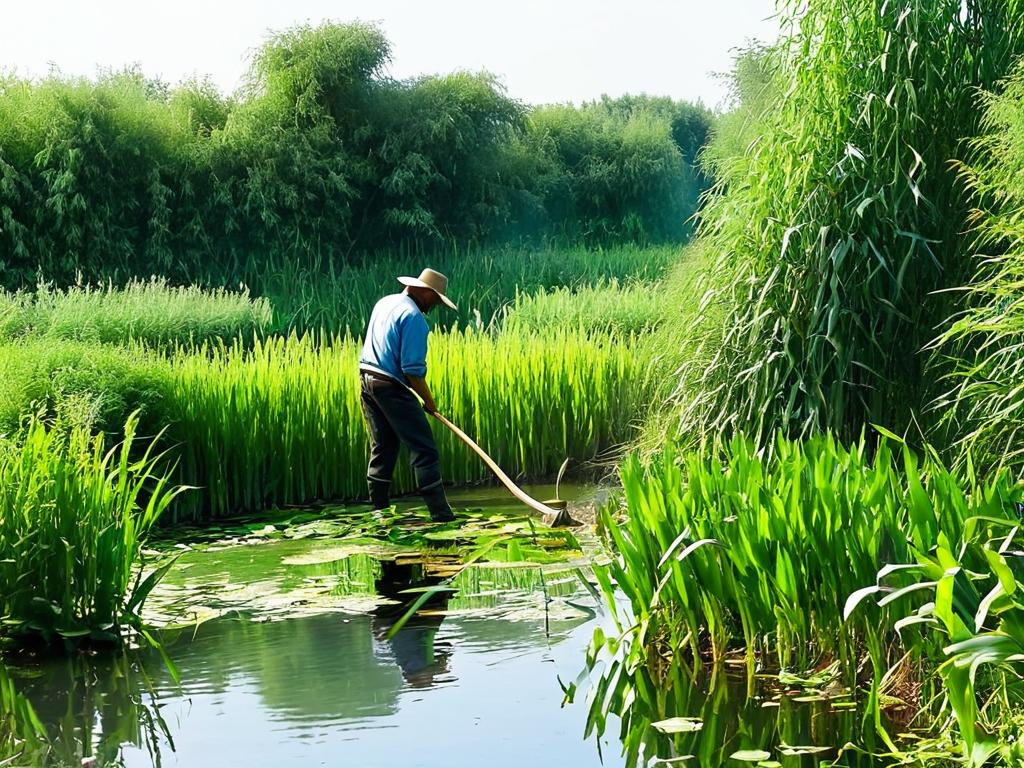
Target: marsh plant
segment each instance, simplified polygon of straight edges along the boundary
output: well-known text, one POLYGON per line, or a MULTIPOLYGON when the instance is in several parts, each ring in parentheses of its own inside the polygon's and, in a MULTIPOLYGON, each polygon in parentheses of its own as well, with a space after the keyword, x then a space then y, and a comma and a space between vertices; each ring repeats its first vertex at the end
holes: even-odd
POLYGON ((933 405, 943 419, 942 437, 950 441, 961 466, 969 454, 981 470, 1007 465, 1019 474, 1024 461, 1021 425, 1024 420, 1024 398, 1019 384, 1024 376, 1024 260, 1024 185, 1020 182, 1024 163, 1024 68, 1019 67, 1001 90, 986 95, 982 136, 974 144, 977 156, 973 164, 964 168, 964 178, 974 193, 978 208, 973 215, 971 236, 976 240, 976 272, 960 292, 964 308, 952 317, 933 346, 938 363, 948 365, 944 392, 933 405))
POLYGON ((160 457, 147 448, 139 457, 133 456, 136 422, 133 415, 124 427, 124 440, 110 448, 102 435, 93 435, 87 428, 50 425, 37 417, 29 418, 17 434, 0 441, 0 635, 36 636, 46 639, 117 641, 122 629, 135 623, 142 602, 164 570, 160 568, 144 578, 139 569, 141 547, 149 530, 181 489, 172 487, 166 476, 159 475, 160 457))
POLYGON ((925 404, 935 372, 926 371, 923 349, 951 308, 952 295, 935 291, 960 285, 973 270, 964 231, 972 204, 952 160, 965 158, 982 124, 977 89, 995 87, 1024 50, 1024 4, 1002 0, 892 2, 885 0, 781 2, 784 34, 775 52, 770 76, 784 97, 766 99, 758 135, 733 162, 715 163, 723 172, 720 189, 705 205, 701 227, 704 243, 719 259, 712 285, 722 312, 705 324, 705 352, 686 362, 679 389, 680 433, 692 442, 723 431, 742 430, 760 444, 769 446, 777 428, 794 437, 831 429, 843 440, 855 439, 866 422, 903 427, 925 404))
MULTIPOLYGON (((874 582, 879 564, 907 562, 947 546, 972 520, 1015 521, 1021 492, 1004 474, 982 481, 949 472, 930 449, 922 457, 891 436, 881 439, 871 454, 865 436, 847 449, 828 434, 803 442, 777 437, 770 456, 757 451, 752 441, 738 437, 721 446, 690 451, 669 445, 657 461, 645 466, 635 455, 623 466, 624 509, 607 506, 600 519, 616 555, 594 572, 616 619, 615 632, 596 632, 589 663, 602 665, 592 697, 591 721, 601 726, 608 712, 627 707, 633 695, 651 696, 649 689, 682 668, 695 675, 706 666, 739 654, 751 674, 765 667, 799 673, 836 663, 839 676, 848 686, 864 681, 873 692, 868 704, 880 732, 884 732, 879 694, 891 680, 890 669, 902 655, 893 626, 908 612, 910 593, 896 590, 868 609, 850 613, 846 599, 874 582)), ((911 645, 903 670, 929 694, 931 660, 941 656, 941 640, 925 636, 911 645)))
MULTIPOLYGON (((248 349, 239 344, 187 351, 172 361, 174 387, 165 410, 180 463, 182 483, 202 487, 202 504, 192 513, 218 516, 278 504, 307 502, 319 499, 363 497, 365 491, 367 445, 361 413, 357 364, 360 345, 350 337, 320 338, 271 338, 248 349)), ((616 338, 594 339, 581 331, 521 332, 495 335, 468 330, 439 335, 431 342, 427 368, 434 394, 444 413, 476 439, 504 470, 517 477, 540 478, 553 475, 566 456, 589 461, 627 442, 650 403, 652 377, 646 360, 616 338)), ((489 471, 453 434, 434 423, 446 483, 464 484, 489 479, 489 471)), ((395 491, 415 491, 409 468, 400 461, 395 491)))

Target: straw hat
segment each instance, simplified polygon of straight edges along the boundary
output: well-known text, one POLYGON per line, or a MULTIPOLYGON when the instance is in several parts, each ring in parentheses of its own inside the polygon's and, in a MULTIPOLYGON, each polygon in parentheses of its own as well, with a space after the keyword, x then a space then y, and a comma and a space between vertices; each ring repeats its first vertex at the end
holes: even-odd
POLYGON ((448 281, 446 276, 430 268, 425 268, 420 274, 418 278, 403 276, 397 278, 400 283, 406 286, 412 286, 416 287, 427 288, 433 291, 439 296, 443 303, 452 309, 457 309, 456 305, 445 295, 448 281))

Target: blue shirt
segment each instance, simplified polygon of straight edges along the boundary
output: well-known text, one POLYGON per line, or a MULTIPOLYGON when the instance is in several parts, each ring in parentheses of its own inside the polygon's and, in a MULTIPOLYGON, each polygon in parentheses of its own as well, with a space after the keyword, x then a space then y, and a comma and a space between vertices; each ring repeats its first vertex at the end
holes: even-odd
POLYGON ((404 383, 406 376, 426 377, 426 364, 427 342, 429 328, 426 319, 412 298, 405 294, 393 294, 380 299, 376 304, 371 314, 360 359, 360 368, 382 373, 404 383))

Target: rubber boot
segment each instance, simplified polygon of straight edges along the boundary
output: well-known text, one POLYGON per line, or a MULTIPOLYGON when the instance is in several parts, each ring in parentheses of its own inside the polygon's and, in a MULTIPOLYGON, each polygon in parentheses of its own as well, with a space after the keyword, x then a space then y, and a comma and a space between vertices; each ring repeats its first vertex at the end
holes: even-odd
POLYGON ((436 522, 449 522, 455 520, 455 516, 447 500, 443 486, 439 484, 432 488, 425 490, 421 490, 421 494, 429 510, 431 519, 436 522))
POLYGON ((389 496, 389 491, 390 483, 369 479, 367 479, 370 501, 373 510, 377 511, 389 508, 391 504, 389 496))

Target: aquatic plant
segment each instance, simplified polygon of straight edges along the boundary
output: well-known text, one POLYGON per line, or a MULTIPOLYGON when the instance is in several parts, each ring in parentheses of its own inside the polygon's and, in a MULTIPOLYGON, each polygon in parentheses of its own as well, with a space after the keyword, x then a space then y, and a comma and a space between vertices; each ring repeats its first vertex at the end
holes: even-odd
POLYGON ((18 691, 4 666, 0 663, 0 765, 19 764, 40 764, 46 750, 46 736, 45 729, 28 700, 18 691))
POLYGON ((131 457, 137 421, 133 415, 124 426, 124 441, 108 450, 103 435, 94 436, 86 427, 49 426, 37 417, 30 418, 15 436, 0 441, 0 635, 35 635, 47 639, 117 641, 124 625, 135 623, 139 607, 164 569, 158 569, 144 579, 138 568, 141 546, 150 528, 182 489, 171 487, 166 476, 159 475, 160 457, 147 448, 138 459, 131 457))
POLYGON ((770 445, 777 429, 793 437, 831 429, 843 440, 855 439, 866 422, 905 426, 928 399, 930 380, 921 351, 949 310, 953 296, 936 290, 961 285, 970 265, 962 233, 969 214, 970 198, 950 161, 966 156, 965 141, 979 133, 978 89, 994 87, 1024 51, 1024 5, 1017 1, 905 0, 785 0, 781 4, 784 32, 778 47, 778 99, 769 99, 760 134, 725 171, 719 194, 710 196, 703 213, 702 238, 719 260, 713 284, 723 312, 704 325, 708 355, 686 360, 678 391, 679 432, 691 442, 741 430, 761 445, 770 445))
POLYGON ((622 520, 614 506, 603 509, 601 519, 615 557, 595 572, 612 606, 616 588, 628 600, 630 612, 620 618, 614 643, 630 651, 620 660, 625 672, 639 664, 698 666, 706 659, 721 659, 731 649, 742 646, 751 672, 758 659, 772 660, 784 669, 805 670, 824 661, 840 660, 844 675, 853 676, 862 654, 868 653, 881 665, 886 659, 892 619, 902 607, 899 603, 843 620, 846 597, 873 580, 879 562, 905 562, 916 551, 925 552, 977 515, 1010 520, 1019 494, 1003 476, 980 483, 949 472, 930 449, 920 458, 904 444, 893 450, 884 438, 871 456, 864 436, 847 449, 828 435, 797 443, 777 435, 770 458, 759 454, 751 441, 737 437, 723 446, 721 456, 712 447, 688 452, 670 444, 656 463, 646 468, 634 455, 622 469, 626 508, 622 520))
MULTIPOLYGON (((913 561, 886 565, 878 572, 876 583, 857 590, 847 600, 846 615, 854 615, 862 601, 872 596, 882 606, 904 596, 914 599, 918 606, 899 618, 892 626, 912 648, 915 633, 921 631, 943 649, 935 654, 946 695, 934 718, 942 718, 946 705, 956 716, 963 759, 971 766, 982 766, 998 753, 1008 766, 1017 764, 1022 758, 1020 742, 1022 733, 1019 712, 1024 700, 1024 607, 1017 601, 1024 584, 1019 575, 1019 537, 1020 519, 1000 519, 982 514, 966 519, 959 538, 954 530, 939 535, 935 548, 913 548, 913 561)), ((927 742, 921 749, 935 750, 936 742, 927 742)), ((937 743, 950 743, 948 732, 937 743)))

